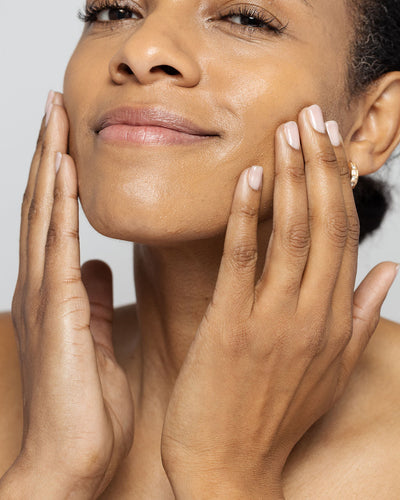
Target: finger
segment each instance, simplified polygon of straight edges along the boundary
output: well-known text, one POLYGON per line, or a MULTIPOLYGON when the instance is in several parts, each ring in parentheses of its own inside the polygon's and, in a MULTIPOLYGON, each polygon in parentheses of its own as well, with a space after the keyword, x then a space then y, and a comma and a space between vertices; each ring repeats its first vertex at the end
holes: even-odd
POLYGON ((308 219, 308 209, 304 163, 300 142, 299 130, 296 122, 290 122, 278 127, 275 139, 275 176, 273 210, 273 229, 262 275, 256 286, 256 300, 260 300, 264 294, 269 302, 270 297, 264 292, 268 289, 279 298, 279 302, 288 305, 291 298, 297 306, 299 290, 308 255, 310 243, 310 235, 308 219), (285 301, 282 301, 282 293, 285 293, 285 301))
MULTIPOLYGON (((51 291, 56 301, 62 303, 66 297, 83 298, 82 290, 84 289, 81 279, 79 237, 78 191, 76 169, 71 157, 63 154, 56 180, 54 190, 54 202, 49 225, 45 250, 44 288, 51 291)), ((86 317, 88 325, 90 317, 86 317)))
POLYGON ((337 123, 333 121, 329 121, 326 125, 335 153, 338 163, 345 209, 348 223, 347 237, 343 255, 342 262, 333 296, 333 303, 336 305, 336 309, 351 322, 352 307, 354 291, 354 287, 356 278, 359 240, 359 220, 350 181, 350 173, 343 143, 337 123))
POLYGON ((82 280, 88 295, 90 306, 90 329, 95 343, 104 347, 113 359, 115 359, 112 338, 113 306, 112 272, 107 264, 100 261, 93 260, 85 263, 82 267, 82 280))
POLYGON ((241 311, 247 308, 250 313, 254 299, 254 287, 257 258, 257 238, 258 216, 261 197, 263 167, 254 167, 242 171, 234 195, 227 227, 224 244, 224 249, 213 297, 212 304, 218 304, 227 311, 234 312, 240 307, 241 311), (248 184, 252 183, 253 187, 248 184))
POLYGON ((326 303, 330 302, 341 265, 347 237, 347 219, 338 164, 335 153, 327 133, 321 109, 315 105, 302 111, 299 116, 299 126, 305 163, 311 237, 311 246, 308 260, 304 274, 300 299, 309 304, 309 296, 319 297, 326 303))
POLYGON ((27 257, 27 275, 30 287, 35 290, 40 286, 43 275, 45 253, 44 251, 53 203, 56 158, 57 152, 65 153, 67 151, 68 131, 68 119, 64 108, 58 105, 54 104, 49 109, 49 119, 45 135, 43 141, 41 155, 37 171, 35 186, 28 214, 27 257))
POLYGON ((22 281, 26 275, 27 257, 27 245, 28 223, 28 215, 33 196, 40 159, 42 152, 42 145, 46 127, 46 112, 54 99, 54 91, 50 91, 47 100, 45 110, 45 114, 42 119, 41 125, 35 151, 32 160, 27 183, 23 197, 23 200, 21 210, 21 216, 19 248, 19 276, 18 280, 22 281))
POLYGON ((342 360, 343 374, 341 384, 344 385, 364 351, 377 327, 380 317, 380 311, 383 303, 398 273, 398 265, 390 262, 385 262, 378 265, 370 272, 357 289, 354 295, 353 318, 353 334, 348 344, 343 353, 342 360))

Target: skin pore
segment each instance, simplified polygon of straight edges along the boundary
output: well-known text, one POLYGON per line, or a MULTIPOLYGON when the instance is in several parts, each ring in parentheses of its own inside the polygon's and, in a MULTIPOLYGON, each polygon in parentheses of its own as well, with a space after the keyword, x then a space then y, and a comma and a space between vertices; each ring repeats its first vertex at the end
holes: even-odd
MULTIPOLYGON (((360 304, 377 318, 374 294, 394 273, 394 264, 381 267, 381 285, 376 277, 355 296, 354 317, 351 310, 355 269, 354 202, 347 176, 347 157, 359 165, 362 176, 380 168, 399 141, 399 76, 387 74, 368 93, 350 102, 346 90, 347 62, 352 32, 346 1, 263 0, 250 4, 219 0, 166 0, 113 3, 87 2, 87 24, 65 74, 64 107, 59 93, 42 126, 42 137, 32 165, 22 213, 19 275, 12 313, 23 355, 25 445, 16 469, 32 464, 32 452, 41 457, 35 471, 57 468, 51 455, 56 451, 60 475, 74 477, 96 471, 108 486, 100 498, 199 498, 199 490, 209 498, 220 472, 214 452, 209 460, 202 445, 214 449, 215 435, 220 442, 219 461, 226 484, 245 492, 277 493, 273 469, 285 464, 287 454, 309 426, 330 407, 366 334, 360 304), (112 333, 110 327, 110 277, 104 266, 94 263, 84 266, 80 280, 76 192, 77 182, 82 206, 93 227, 107 236, 135 242, 135 283, 138 304, 115 310, 112 333), (105 140, 100 130, 106 112, 122 106, 161 108, 182 116, 208 131, 209 137, 185 145, 135 144, 105 140), (258 234, 257 274, 242 282, 224 243, 239 241, 224 233, 238 179, 243 194, 243 170, 255 164, 264 166, 259 219, 242 217, 258 234), (311 248, 305 269, 279 238, 287 238, 295 218, 311 231, 311 248), (322 107, 324 120, 337 120, 345 142, 335 145, 302 108, 317 103, 322 107), (253 341, 237 362, 221 339, 242 339, 240 319, 253 341), (302 149, 284 143, 281 124, 293 120, 299 123, 302 149), (261 274, 272 227, 272 205, 275 225, 267 270, 248 317, 247 308, 253 300, 253 283, 261 274), (126 459, 120 463, 124 445, 129 449, 132 425, 131 392, 135 403, 134 444, 126 459), (192 449, 197 460, 177 461, 179 451, 192 449), (340 220, 346 224, 344 240, 332 237, 340 220), (120 372, 107 351, 112 335, 120 372), (60 170, 55 174, 53 159, 63 151, 60 170), (245 26, 254 16, 270 23, 245 26), (346 357, 334 354, 350 340, 346 357), (274 441, 284 459, 280 465, 273 451, 274 441), (294 265, 297 285, 287 280, 294 265), (279 413, 286 398, 287 412, 279 413), (348 328, 353 318, 352 339, 348 328)), ((376 371, 375 355, 391 368, 393 327, 384 322, 385 334, 354 372, 345 396, 305 435, 290 457, 282 479, 286 498, 320 498, 328 491, 338 498, 349 498, 346 473, 355 460, 358 468, 351 481, 359 495, 382 493, 382 484, 394 484, 392 467, 386 467, 370 482, 373 451, 364 452, 366 438, 395 463, 387 438, 388 418, 398 410, 390 397, 385 397, 386 409, 378 420, 375 413, 395 373, 376 371)), ((228 227, 227 234, 241 233, 239 216, 228 227)))

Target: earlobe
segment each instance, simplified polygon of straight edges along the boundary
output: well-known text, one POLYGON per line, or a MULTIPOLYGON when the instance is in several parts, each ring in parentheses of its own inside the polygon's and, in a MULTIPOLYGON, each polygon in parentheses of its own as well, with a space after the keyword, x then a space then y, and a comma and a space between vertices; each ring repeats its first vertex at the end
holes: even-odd
POLYGON ((367 175, 375 172, 384 165, 400 142, 400 72, 390 72, 380 78, 360 100, 357 113, 356 126, 348 133, 347 148, 348 158, 358 166, 360 175, 367 175))

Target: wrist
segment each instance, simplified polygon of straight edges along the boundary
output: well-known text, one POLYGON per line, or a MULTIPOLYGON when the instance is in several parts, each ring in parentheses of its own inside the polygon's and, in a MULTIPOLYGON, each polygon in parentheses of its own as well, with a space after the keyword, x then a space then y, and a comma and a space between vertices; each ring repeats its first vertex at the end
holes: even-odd
POLYGON ((63 474, 51 469, 50 467, 44 470, 34 466, 27 465, 17 459, 7 472, 0 479, 0 498, 7 498, 14 500, 24 500, 28 498, 31 500, 41 500, 45 498, 47 500, 91 500, 95 498, 95 488, 77 481, 67 479, 63 474))
POLYGON ((257 500, 284 500, 283 490, 281 481, 267 481, 264 479, 261 483, 255 480, 253 482, 249 481, 245 484, 240 484, 235 480, 229 480, 218 478, 211 478, 209 474, 204 474, 204 476, 193 479, 190 475, 182 476, 181 480, 170 481, 176 500, 209 500, 211 497, 214 500, 257 500))

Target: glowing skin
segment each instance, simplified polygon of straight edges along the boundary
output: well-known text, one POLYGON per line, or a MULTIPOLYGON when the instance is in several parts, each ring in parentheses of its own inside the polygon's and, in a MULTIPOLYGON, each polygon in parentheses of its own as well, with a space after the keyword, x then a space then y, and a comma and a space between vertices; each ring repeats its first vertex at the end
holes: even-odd
POLYGON ((112 29, 96 24, 86 30, 72 57, 65 76, 65 101, 71 123, 71 151, 77 162, 81 200, 86 214, 96 229, 109 236, 149 244, 166 244, 217 237, 223 232, 234 188, 240 172, 247 166, 264 164, 266 172, 262 219, 269 216, 273 162, 273 139, 277 125, 295 118, 302 107, 318 102, 324 109, 327 119, 340 119, 345 100, 343 89, 346 67, 343 62, 348 46, 348 28, 346 11, 342 2, 317 2, 312 9, 299 0, 258 3, 288 27, 281 35, 266 31, 245 33, 241 26, 227 21, 209 21, 228 9, 234 2, 201 2, 184 0, 149 4, 149 16, 142 5, 144 20, 125 20, 112 29), (114 147, 99 141, 93 132, 94 124, 104 112, 120 106, 159 106, 188 118, 200 126, 216 131, 221 136, 198 145, 180 147, 134 148, 130 146, 114 147), (179 74, 170 76, 161 69, 162 65, 172 66, 179 74))
POLYGON ((260 165, 265 167, 258 238, 259 255, 264 256, 271 229, 272 192, 274 173, 274 138, 277 127, 284 122, 296 121, 301 108, 317 103, 322 107, 325 120, 337 120, 349 154, 358 161, 356 146, 350 144, 357 107, 348 108, 346 88, 347 60, 352 29, 345 1, 317 0, 308 3, 301 0, 254 1, 254 5, 279 19, 277 26, 288 26, 279 34, 266 30, 243 31, 236 18, 222 19, 237 2, 210 0, 162 0, 132 3, 139 11, 138 17, 107 25, 99 22, 86 27, 67 68, 64 86, 64 99, 70 122, 70 152, 77 165, 80 201, 90 222, 100 232, 108 236, 135 242, 135 283, 137 299, 136 309, 126 309, 116 317, 115 340, 116 350, 130 377, 137 408, 135 443, 131 456, 114 480, 114 485, 124 485, 125 491, 151 495, 148 485, 158 479, 163 498, 170 498, 171 493, 161 465, 147 480, 142 457, 158 456, 159 438, 172 387, 214 288, 222 253, 225 229, 235 187, 240 174, 247 166, 260 165), (140 143, 146 133, 145 129, 109 131, 103 139, 95 131, 102 114, 122 106, 146 109, 156 107, 174 113, 217 135, 203 140, 174 144, 140 143), (131 142, 121 140, 121 134, 134 134, 131 142), (145 450, 139 457, 135 450, 145 450))
MULTIPOLYGON (((43 355, 49 371, 37 370, 39 376, 60 382, 53 387, 68 387, 59 407, 39 389, 36 393, 60 427, 58 441, 67 453, 66 469, 94 470, 100 461, 102 480, 114 477, 102 498, 174 498, 171 486, 195 488, 177 498, 200 498, 195 489, 213 497, 206 484, 210 460, 201 453, 203 444, 212 451, 215 436, 225 440, 220 449, 220 469, 230 463, 228 483, 234 490, 237 470, 243 477, 238 498, 243 498, 252 477, 254 491, 274 489, 274 466, 265 477, 265 447, 257 445, 259 437, 266 437, 272 466, 277 462, 275 450, 298 442, 301 416, 304 420, 303 432, 334 400, 342 373, 352 374, 355 346, 345 362, 336 354, 344 340, 359 347, 378 321, 377 307, 394 277, 394 264, 384 263, 355 297, 364 335, 349 337, 352 309, 357 243, 353 195, 345 174, 349 157, 359 166, 361 175, 373 172, 385 162, 400 139, 398 74, 387 75, 370 92, 350 102, 345 82, 352 29, 346 0, 254 0, 254 5, 223 0, 125 0, 118 8, 136 10, 132 18, 106 23, 108 12, 104 7, 96 22, 87 26, 66 70, 63 108, 61 95, 57 93, 41 151, 64 152, 54 191, 54 166, 49 155, 36 153, 22 217, 21 259, 22 263, 15 302, 19 338, 31 342, 32 365, 38 366, 33 346, 51 351, 54 330, 73 340, 79 326, 82 341, 90 352, 94 338, 104 353, 89 364, 77 349, 79 342, 68 342, 66 370, 54 366, 53 357, 43 355), (113 331, 109 272, 96 263, 82 268, 82 280, 68 274, 78 272, 76 183, 84 211, 95 229, 108 236, 135 242, 135 281, 137 304, 116 310, 113 331), (272 225, 272 205, 275 228, 261 286, 253 290, 253 274, 241 273, 234 256, 253 257, 253 248, 233 246, 240 242, 258 239, 257 277, 263 268, 272 225), (258 220, 253 205, 238 205, 247 188, 239 179, 245 169, 256 164, 264 167, 263 192, 252 192, 249 199, 261 201, 258 220), (263 11, 273 29, 243 27, 244 9, 263 11), (115 458, 132 436, 130 390, 135 401, 134 445, 125 461, 115 458), (191 448, 203 461, 198 468, 184 457, 174 471, 177 452, 191 448), (70 426, 63 425, 63 414, 89 411, 97 426, 76 417, 70 426), (112 341, 117 360, 124 370, 115 373, 104 351, 112 341), (84 433, 92 439, 79 439, 83 452, 76 455, 66 443, 84 433), (79 366, 72 390, 65 374, 79 366), (296 247, 299 226, 308 256, 296 247), (24 300, 27 296, 38 309, 38 322, 24 300), (270 412, 269 424, 279 426, 268 435, 263 418, 270 412), (288 403, 285 419, 278 411, 286 393, 288 403), (88 325, 88 294, 95 310, 88 325), (212 296, 216 298, 205 321, 201 321, 212 296), (252 341, 242 349, 243 329, 252 341), (238 438, 242 452, 236 461, 238 446, 228 446, 238 438), (72 314, 63 314, 72 302, 78 304, 72 314), (78 386, 93 398, 79 398, 78 386), (44 305, 46 296, 60 308, 44 305), (185 465, 198 483, 186 477, 185 465), (71 406, 71 395, 83 401, 71 406), (230 212, 235 190, 236 211, 230 212), (222 400, 221 411, 209 418, 222 400), (374 317, 364 321, 361 310, 374 317), (261 475, 252 476, 259 463, 261 475), (278 337, 277 348, 268 350, 278 337)), ((367 357, 342 400, 296 447, 280 475, 287 498, 322 498, 326 491, 343 498, 337 487, 357 461, 357 478, 350 481, 362 498, 366 490, 376 498, 387 480, 393 485, 394 472, 387 466, 376 480, 367 470, 369 456, 357 440, 372 436, 367 417, 375 414, 381 394, 380 377, 367 368, 367 357)), ((49 441, 39 414, 33 411, 31 443, 49 441)), ((385 324, 385 336, 397 330, 385 324)), ((252 184, 257 186, 257 171, 253 169, 252 184)), ((95 1, 87 2, 90 9, 100 5, 95 1)), ((397 399, 389 413, 398 412, 397 399)))
POLYGON ((295 119, 301 108, 316 102, 323 107, 326 119, 337 119, 346 127, 343 111, 347 96, 344 91, 349 28, 344 2, 318 1, 312 7, 299 0, 256 3, 288 27, 282 34, 264 30, 243 31, 243 26, 219 19, 235 2, 203 2, 183 0, 140 4, 143 20, 130 19, 110 26, 99 23, 87 27, 70 61, 65 75, 64 98, 71 124, 70 149, 77 165, 80 199, 88 219, 97 230, 108 236, 137 242, 144 246, 136 245, 136 289, 142 332, 150 330, 157 339, 157 350, 168 337, 167 357, 170 361, 169 369, 176 373, 213 290, 222 252, 223 238, 234 189, 241 171, 251 165, 264 165, 264 182, 259 243, 262 256, 268 241, 271 213, 275 130, 281 123, 295 119), (94 131, 102 114, 121 106, 158 106, 187 118, 204 129, 210 129, 220 135, 200 143, 178 146, 135 146, 131 144, 112 144, 101 141, 94 131), (175 76, 163 71, 165 64, 175 69, 175 76))

